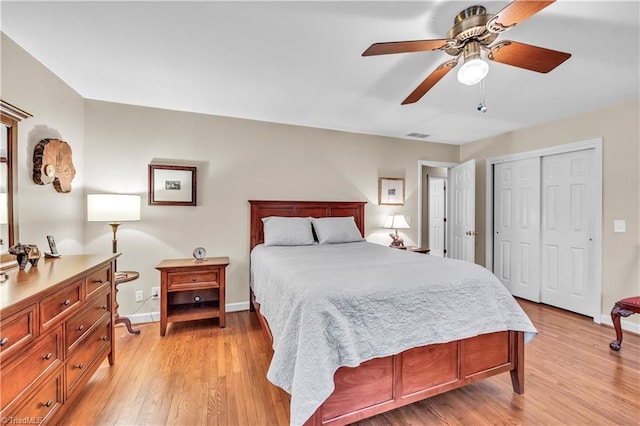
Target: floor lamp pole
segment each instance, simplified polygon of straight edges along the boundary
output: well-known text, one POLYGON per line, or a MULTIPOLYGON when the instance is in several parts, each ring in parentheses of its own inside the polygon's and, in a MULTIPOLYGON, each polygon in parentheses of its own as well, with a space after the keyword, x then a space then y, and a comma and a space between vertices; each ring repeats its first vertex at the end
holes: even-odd
MULTIPOLYGON (((112 245, 112 253, 117 253, 117 230, 119 226, 122 223, 110 223, 110 225, 112 229, 113 234, 112 245)), ((117 261, 118 260, 114 259, 114 272, 118 271, 117 270, 117 261)))

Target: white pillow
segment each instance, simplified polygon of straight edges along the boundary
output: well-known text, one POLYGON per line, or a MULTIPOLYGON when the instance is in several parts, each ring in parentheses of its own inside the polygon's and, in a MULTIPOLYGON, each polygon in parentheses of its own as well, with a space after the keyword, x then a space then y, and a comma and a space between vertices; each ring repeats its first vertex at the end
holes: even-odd
POLYGON ((320 244, 342 243, 364 241, 364 240, 355 222, 354 217, 350 216, 351 217, 337 217, 315 218, 311 219, 318 239, 320 244))
POLYGON ((287 246, 310 245, 315 243, 310 218, 294 217, 282 217, 272 216, 263 218, 264 242, 265 246, 287 246))

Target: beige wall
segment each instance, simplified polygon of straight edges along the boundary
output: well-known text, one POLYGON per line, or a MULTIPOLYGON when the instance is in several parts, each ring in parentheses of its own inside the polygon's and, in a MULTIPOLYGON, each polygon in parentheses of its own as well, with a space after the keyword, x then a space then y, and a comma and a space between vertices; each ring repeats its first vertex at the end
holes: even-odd
POLYGON ((18 126, 18 195, 19 238, 22 243, 36 244, 43 250, 48 250, 46 235, 54 235, 60 253, 81 253, 83 249, 83 183, 85 172, 83 165, 84 147, 84 99, 5 35, 1 33, 1 95, 2 99, 32 114, 32 118, 21 121, 18 126), (77 173, 72 183, 73 190, 69 193, 57 193, 51 184, 43 186, 37 185, 32 180, 34 146, 43 138, 57 138, 68 142, 72 150, 73 160, 77 173))
MULTIPOLYGON (((151 287, 159 285, 159 273, 153 268, 164 258, 190 257, 194 247, 203 245, 211 256, 230 256, 227 297, 230 303, 248 301, 249 263, 249 199, 360 200, 369 202, 366 208, 366 236, 371 241, 389 244, 388 232, 380 227, 389 213, 398 212, 410 216, 416 225, 404 233, 407 244, 417 243, 418 160, 457 161, 459 150, 457 146, 412 141, 173 111, 86 100, 86 136, 85 159, 87 192, 111 192, 138 193, 143 197, 142 221, 121 225, 119 233, 119 248, 124 253, 119 262, 119 268, 141 271, 141 279, 121 289, 122 312, 132 312, 137 305, 131 302, 134 290, 141 289, 148 295, 151 287), (198 169, 198 207, 147 206, 147 165, 155 159, 196 165, 198 169), (377 205, 378 176, 406 177, 406 205, 399 208, 377 205)), ((90 252, 111 247, 107 224, 86 223, 86 250, 90 252)))
POLYGON ((486 191, 485 178, 487 158, 565 144, 599 137, 603 137, 603 204, 602 217, 603 221, 602 262, 602 314, 607 315, 616 300, 640 293, 640 165, 638 161, 640 148, 639 115, 639 101, 632 102, 510 133, 486 139, 461 146, 460 161, 476 158, 476 226, 480 234, 476 241, 476 261, 483 265, 485 261, 485 205, 486 191), (627 233, 613 233, 613 223, 614 219, 625 219, 627 224, 627 233))

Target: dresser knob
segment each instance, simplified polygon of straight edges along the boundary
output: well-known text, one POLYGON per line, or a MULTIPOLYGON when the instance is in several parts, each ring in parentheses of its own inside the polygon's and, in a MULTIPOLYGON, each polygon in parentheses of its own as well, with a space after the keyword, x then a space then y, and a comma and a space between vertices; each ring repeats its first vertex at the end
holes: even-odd
POLYGON ((77 365, 78 370, 79 369, 82 369, 84 367, 83 363, 81 363, 77 365))
POLYGON ((6 337, 5 337, 0 340, 0 347, 6 345, 9 341, 10 340, 6 337))
POLYGON ((52 353, 50 353, 46 354, 44 357, 43 355, 43 359, 47 360, 51 359, 52 355, 52 353))
POLYGON ((100 339, 103 341, 107 341, 108 339, 108 337, 106 336, 104 336, 100 339))
POLYGON ((82 325, 81 325, 77 327, 77 331, 81 331, 84 330, 84 326, 82 325))
POLYGON ((101 284, 105 282, 104 279, 100 278, 101 279, 94 280, 94 283, 99 283, 101 284))
POLYGON ((51 407, 52 403, 52 400, 48 400, 47 402, 43 403, 43 406, 48 407, 46 408, 51 407))
POLYGON ((108 307, 106 304, 102 306, 102 309, 106 311, 108 308, 108 307))
POLYGON ((196 282, 197 280, 197 278, 196 277, 192 277, 192 282, 196 282))
POLYGON ((61 303, 61 304, 65 306, 69 306, 71 303, 69 299, 66 300, 61 303))

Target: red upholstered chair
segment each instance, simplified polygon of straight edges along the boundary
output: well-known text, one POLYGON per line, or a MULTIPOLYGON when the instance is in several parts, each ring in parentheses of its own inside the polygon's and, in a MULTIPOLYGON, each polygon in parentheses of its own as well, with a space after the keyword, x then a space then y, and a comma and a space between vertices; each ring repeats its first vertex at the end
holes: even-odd
POLYGON ((640 313, 640 296, 626 298, 616 302, 611 312, 611 316, 616 332, 616 339, 609 344, 610 348, 615 351, 620 351, 623 337, 620 319, 620 317, 627 317, 635 313, 640 313))

